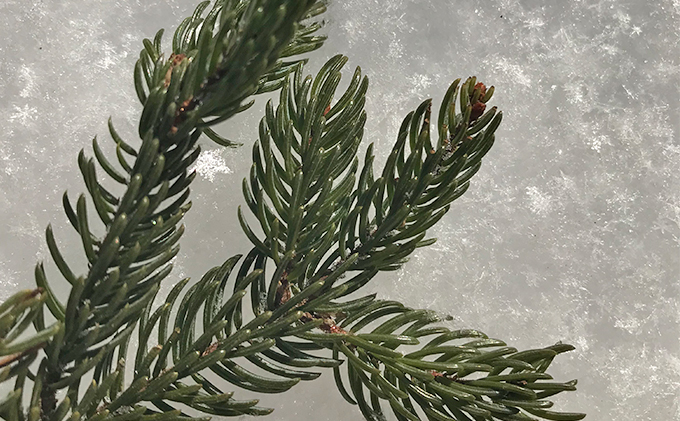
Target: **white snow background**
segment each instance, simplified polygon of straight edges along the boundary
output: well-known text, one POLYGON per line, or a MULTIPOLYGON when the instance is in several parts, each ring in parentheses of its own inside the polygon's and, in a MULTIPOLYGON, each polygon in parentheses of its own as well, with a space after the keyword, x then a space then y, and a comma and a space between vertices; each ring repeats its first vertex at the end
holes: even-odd
MULTIPOLYGON (((680 0, 626 0, 494 0, 479 2, 435 0, 331 0, 324 31, 331 37, 322 50, 312 55, 311 69, 318 69, 325 59, 339 52, 349 55, 346 80, 358 64, 370 78, 365 142, 375 142, 379 163, 384 162, 402 118, 425 98, 434 97, 437 105, 452 79, 474 75, 497 90, 492 102, 505 112, 495 143, 469 190, 430 233, 440 239, 434 246, 418 251, 401 271, 380 276, 366 289, 419 308, 427 308, 453 315, 455 326, 477 328, 520 349, 550 345, 560 340, 576 345, 577 350, 557 358, 550 372, 562 380, 579 378, 579 391, 558 395, 556 409, 588 412, 588 421, 629 420, 680 420, 679 286, 680 270, 680 0)), ((75 160, 81 147, 91 156, 90 142, 95 133, 110 154, 112 150, 105 125, 109 114, 124 137, 133 139, 140 110, 132 83, 132 70, 144 37, 152 37, 160 26, 166 28, 166 42, 180 20, 191 13, 196 3, 188 0, 0 0, 0 112, 3 117, 0 137, 0 298, 32 285, 35 261, 45 259, 53 285, 63 285, 44 244, 44 228, 51 222, 68 261, 83 262, 78 241, 61 208, 61 194, 68 188, 72 199, 85 190, 75 160)), ((187 275, 197 279, 209 268, 250 248, 235 219, 236 206, 243 203, 239 187, 250 166, 250 152, 265 101, 259 100, 251 113, 238 116, 218 130, 228 137, 246 144, 239 149, 223 149, 204 140, 204 152, 196 167, 200 177, 192 186, 194 207, 185 220, 187 228, 174 272, 163 289, 187 275)), ((362 419, 358 409, 347 404, 336 391, 330 371, 317 380, 300 384, 285 394, 262 396, 262 405, 276 408, 273 420, 345 421, 362 419)), ((253 393, 237 390, 235 397, 249 397, 253 393)))

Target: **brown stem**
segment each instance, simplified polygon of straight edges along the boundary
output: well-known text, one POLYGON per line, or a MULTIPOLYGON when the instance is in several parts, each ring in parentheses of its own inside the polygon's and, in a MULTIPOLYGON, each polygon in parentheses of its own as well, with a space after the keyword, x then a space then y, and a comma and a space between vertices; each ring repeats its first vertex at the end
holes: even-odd
POLYGON ((57 404, 56 391, 49 386, 59 380, 61 376, 60 370, 47 367, 44 380, 40 394, 41 408, 41 421, 48 421, 56 409, 57 404))

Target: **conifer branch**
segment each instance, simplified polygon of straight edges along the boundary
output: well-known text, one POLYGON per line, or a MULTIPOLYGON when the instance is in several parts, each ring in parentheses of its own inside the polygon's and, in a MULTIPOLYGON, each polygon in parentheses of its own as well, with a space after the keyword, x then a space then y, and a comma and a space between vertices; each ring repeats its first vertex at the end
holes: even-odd
POLYGON ((265 238, 261 239, 250 226, 239 207, 239 220, 245 233, 259 251, 274 261, 279 277, 272 278, 267 290, 266 308, 274 310, 292 286, 299 291, 318 281, 324 281, 324 290, 334 288, 336 298, 350 294, 363 286, 380 271, 397 269, 416 248, 431 244, 433 240, 425 238, 426 230, 440 220, 449 208, 449 204, 465 192, 471 178, 481 166, 481 160, 491 147, 502 116, 494 107, 482 114, 494 90, 470 78, 459 88, 459 79, 453 83, 444 97, 438 121, 438 140, 434 144, 430 137, 431 101, 426 101, 406 117, 400 128, 397 141, 379 178, 374 178, 372 144, 368 147, 361 172, 356 154, 362 135, 366 116, 363 108, 368 82, 357 68, 347 90, 335 104, 331 104, 346 57, 336 56, 326 63, 315 78, 302 78, 302 65, 297 68, 292 83, 284 82, 276 111, 270 101, 260 127, 260 138, 253 147, 253 163, 249 179, 244 179, 243 188, 246 203, 257 219, 265 238), (335 282, 352 273, 352 279, 339 285, 335 282), (462 113, 455 114, 457 99, 462 113))
POLYGON ((260 128, 260 139, 253 147, 253 166, 243 188, 247 205, 259 221, 264 240, 252 230, 239 209, 239 221, 255 247, 254 252, 262 262, 270 258, 277 266, 268 286, 261 281, 251 283, 254 314, 268 310, 281 317, 298 308, 306 313, 301 323, 316 323, 317 331, 298 334, 305 342, 276 339, 279 355, 270 350, 268 356, 286 364, 317 359, 303 350, 329 348, 335 361, 345 358, 351 393, 346 390, 338 366, 333 369, 340 392, 351 403, 357 404, 368 420, 384 420, 380 400, 387 401, 399 420, 420 420, 414 402, 429 419, 466 421, 473 419, 531 420, 530 414, 546 419, 581 420, 585 414, 549 411, 553 403, 542 399, 563 390, 575 390, 575 381, 564 383, 543 383, 553 377, 544 373, 556 355, 574 348, 561 343, 541 350, 519 351, 475 331, 453 331, 428 325, 440 319, 427 310, 411 310, 396 302, 374 301, 375 295, 344 302, 333 301, 362 288, 381 270, 396 270, 416 248, 433 243, 425 239, 426 231, 449 210, 449 204, 465 192, 484 155, 490 150, 502 114, 495 107, 483 112, 494 91, 471 77, 460 86, 457 79, 445 93, 437 123, 438 140, 434 144, 430 137, 431 101, 425 101, 404 120, 394 147, 378 180, 373 177, 371 145, 367 150, 363 168, 357 180, 358 162, 356 154, 366 116, 362 109, 367 86, 358 68, 347 90, 334 105, 332 99, 346 58, 337 55, 326 63, 315 78, 301 78, 302 66, 297 69, 291 86, 284 82, 276 112, 270 102, 260 128), (395 350, 401 345, 419 345, 419 337, 438 335, 421 349, 407 354, 395 350), (482 338, 462 345, 449 344, 454 340, 469 337, 482 338), (358 331, 387 317, 370 334, 358 331), (369 391, 371 405, 366 402, 364 388, 369 391))
POLYGON ((95 137, 93 141, 94 159, 81 152, 78 161, 100 227, 93 230, 85 194, 73 205, 65 193, 65 213, 79 236, 88 262, 87 274, 77 276, 63 257, 50 226, 46 231, 47 246, 60 273, 71 286, 68 302, 62 304, 52 291, 41 263, 35 267, 37 290, 20 292, 0 305, 0 382, 15 378, 15 390, 0 401, 0 417, 12 421, 64 420, 125 421, 203 420, 186 413, 181 407, 203 414, 226 416, 271 414, 272 409, 258 406, 259 400, 239 400, 209 379, 208 372, 237 387, 262 393, 279 393, 320 376, 319 368, 332 368, 340 394, 369 420, 384 420, 383 403, 388 403, 398 420, 470 420, 581 420, 585 414, 552 411, 548 396, 575 389, 576 381, 554 383, 547 371, 555 356, 574 348, 564 344, 522 352, 475 330, 449 330, 432 311, 410 309, 398 302, 377 300, 375 294, 346 300, 380 272, 398 269, 415 249, 434 243, 425 233, 448 212, 450 204, 463 194, 493 144, 502 116, 495 108, 485 109, 494 92, 474 78, 454 82, 445 94, 431 139, 431 101, 425 101, 404 119, 395 145, 377 179, 373 172, 373 144, 368 147, 361 166, 357 155, 366 119, 364 107, 368 81, 357 67, 345 93, 334 99, 347 58, 339 54, 328 61, 314 78, 303 75, 305 60, 296 56, 320 47, 326 37, 314 35, 321 25, 312 19, 325 11, 324 2, 273 0, 218 0, 202 2, 180 25, 172 38, 172 54, 166 59, 162 52, 162 29, 152 40, 146 39, 134 72, 135 89, 143 108, 139 125, 140 147, 125 142, 109 121, 109 132, 116 145, 116 163, 107 159, 95 137), (237 218, 254 247, 246 256, 234 256, 188 287, 188 278, 177 283, 160 306, 152 307, 161 282, 170 274, 184 228, 179 223, 190 207, 189 186, 196 174, 187 171, 200 152, 197 142, 202 133, 223 147, 236 145, 210 128, 251 106, 250 96, 280 89, 279 104, 268 103, 253 150, 253 166, 242 187, 246 203, 259 225, 253 229, 240 207, 237 218), (124 193, 117 197, 98 181, 95 161, 124 193), (26 379, 34 382, 26 415, 22 406, 26 379), (139 344, 129 360, 128 343, 136 332, 139 344), (127 360, 134 363, 133 379, 124 379, 127 360), (48 328, 43 309, 47 308, 55 320, 48 328), (44 351, 35 374, 29 365, 44 351), (32 323, 37 333, 26 333, 32 323))
MULTIPOLYGON (((78 162, 96 213, 105 233, 100 237, 93 233, 85 194, 79 197, 75 208, 65 193, 64 200, 66 214, 80 237, 89 265, 86 275, 76 276, 59 252, 50 226, 46 234, 49 250, 59 270, 72 287, 67 303, 60 303, 49 288, 42 264, 36 266, 36 280, 46 293, 48 308, 61 328, 47 346, 45 358, 41 364, 41 381, 34 384, 34 398, 29 414, 33 419, 59 421, 71 410, 75 421, 86 414, 103 417, 104 412, 92 413, 92 405, 83 405, 79 393, 82 376, 94 369, 94 379, 88 396, 101 396, 93 404, 108 396, 113 411, 130 406, 127 399, 141 390, 164 390, 172 375, 164 374, 146 384, 144 378, 136 378, 131 387, 125 390, 124 365, 129 339, 137 324, 143 329, 147 323, 148 311, 163 279, 171 272, 171 261, 179 249, 177 243, 184 230, 178 223, 190 207, 188 187, 196 175, 187 169, 198 157, 197 139, 209 126, 232 116, 244 108, 243 102, 253 94, 274 89, 283 69, 292 64, 277 61, 280 57, 313 50, 321 45, 323 38, 309 36, 319 25, 296 25, 301 19, 323 12, 323 6, 308 0, 293 3, 273 0, 231 1, 218 0, 205 18, 200 17, 210 2, 203 2, 175 33, 172 56, 166 60, 160 52, 162 30, 153 41, 146 40, 135 71, 135 86, 143 108, 139 126, 141 145, 138 149, 123 140, 109 120, 110 135, 116 144, 119 169, 107 160, 95 137, 93 145, 96 160, 105 172, 125 190, 121 196, 114 195, 97 180, 95 160, 81 151, 78 162), (57 391, 67 389, 66 397, 58 403, 57 391), (115 360, 119 360, 119 368, 111 371, 115 360), (103 391, 98 383, 107 384, 103 391)), ((228 143, 211 131, 211 139, 228 143)), ((45 322, 39 312, 37 325, 44 326, 45 322)))
POLYGON ((431 419, 466 421, 480 419, 519 420, 533 420, 532 415, 545 419, 581 420, 586 414, 549 411, 554 404, 546 398, 562 391, 575 390, 576 380, 565 382, 549 382, 554 378, 545 372, 556 355, 575 349, 570 345, 560 343, 546 348, 519 352, 502 341, 489 338, 481 332, 467 329, 453 331, 440 325, 431 325, 441 320, 439 316, 430 311, 410 309, 395 301, 374 301, 360 307, 354 303, 326 315, 327 333, 304 333, 299 337, 333 350, 333 358, 345 360, 346 375, 342 376, 340 368, 334 368, 334 377, 339 390, 347 401, 358 406, 367 420, 384 419, 381 402, 387 403, 399 420, 419 420, 417 406, 431 419), (426 337, 430 338, 424 346, 414 350, 412 345, 419 345, 426 337), (369 326, 373 327, 370 332, 360 333, 369 326), (410 347, 401 352, 398 347, 410 347))

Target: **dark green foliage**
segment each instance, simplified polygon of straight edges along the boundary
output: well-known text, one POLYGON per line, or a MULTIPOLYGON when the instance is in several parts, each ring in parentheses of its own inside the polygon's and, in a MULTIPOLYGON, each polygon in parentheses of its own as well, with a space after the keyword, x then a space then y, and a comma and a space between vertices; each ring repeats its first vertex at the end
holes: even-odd
MULTIPOLYGON (((97 180, 95 160, 80 153, 78 163, 98 219, 106 231, 102 237, 95 236, 85 194, 79 197, 75 206, 64 194, 65 212, 80 237, 89 265, 87 275, 76 276, 60 254, 50 226, 47 231, 47 243, 59 270, 72 287, 67 303, 60 303, 51 292, 41 264, 36 269, 37 284, 44 288, 49 310, 63 328, 46 349, 47 356, 42 366, 46 380, 33 395, 40 396, 39 417, 56 419, 79 406, 79 390, 83 375, 93 369, 95 383, 106 383, 109 387, 79 415, 92 412, 108 394, 113 408, 131 405, 128 395, 138 395, 125 391, 124 370, 115 368, 116 359, 124 365, 129 339, 139 321, 144 330, 146 313, 156 295, 160 283, 171 271, 171 260, 179 250, 177 243, 185 228, 178 224, 190 207, 188 186, 196 175, 187 171, 200 152, 195 142, 209 125, 228 118, 245 107, 242 101, 259 91, 264 91, 283 76, 277 71, 297 63, 278 62, 279 57, 301 48, 308 51, 317 48, 324 39, 309 36, 319 26, 297 26, 296 21, 323 11, 323 6, 308 0, 289 4, 280 1, 217 1, 204 19, 200 16, 210 2, 201 3, 194 14, 175 32, 173 57, 165 59, 160 51, 162 31, 157 34, 153 42, 146 40, 135 71, 135 85, 143 107, 139 125, 141 144, 138 148, 122 139, 109 121, 110 134, 117 147, 118 168, 107 159, 95 138, 93 145, 96 160, 113 181, 122 185, 125 193, 116 197, 97 180), (66 388, 69 404, 57 403, 56 393, 66 388)), ((134 380, 133 387, 162 390, 171 382, 168 374, 143 386, 142 378, 134 380)), ((37 324, 46 325, 39 313, 37 324)))
POLYGON ((364 107, 368 81, 357 67, 344 93, 335 96, 347 58, 339 55, 328 61, 314 78, 304 75, 305 60, 297 55, 320 48, 325 38, 314 34, 322 25, 312 19, 325 11, 325 4, 311 0, 220 0, 203 2, 179 26, 172 39, 172 54, 166 59, 161 49, 163 30, 145 41, 134 71, 135 90, 143 106, 138 129, 141 142, 125 142, 109 120, 109 131, 116 148, 116 161, 108 158, 95 137, 92 159, 82 150, 77 159, 91 203, 83 193, 74 204, 64 193, 65 214, 78 235, 89 267, 84 275, 75 274, 59 250, 52 228, 47 228, 45 241, 57 268, 72 289, 65 304, 59 301, 49 285, 42 262, 34 269, 38 290, 20 292, 0 305, 0 381, 15 380, 14 391, 0 401, 0 417, 12 421, 112 420, 125 421, 199 420, 191 414, 230 416, 269 414, 273 409, 258 406, 258 400, 239 400, 211 379, 218 377, 233 386, 266 394, 288 391, 301 380, 315 380, 326 367, 332 369, 340 394, 371 420, 384 419, 382 405, 388 403, 398 420, 537 420, 579 420, 585 415, 553 412, 548 396, 574 389, 577 382, 555 383, 546 371, 555 356, 572 349, 568 344, 521 352, 474 330, 451 330, 441 325, 438 315, 369 296, 347 297, 368 283, 378 272, 398 269, 415 249, 434 243, 425 233, 446 214, 451 203, 463 194, 493 143, 502 116, 495 107, 483 112, 494 91, 473 79, 454 82, 444 96, 432 140, 431 103, 427 100, 405 118, 383 170, 373 173, 373 145, 368 146, 362 163, 357 156, 366 119, 364 107), (240 207, 237 218, 254 247, 245 257, 236 256, 211 269, 193 286, 187 278, 176 284, 160 306, 153 305, 162 281, 170 275, 184 227, 179 223, 191 206, 189 186, 196 175, 187 170, 201 153, 197 143, 202 134, 223 146, 235 146, 210 128, 253 105, 251 95, 280 90, 278 106, 268 103, 253 150, 253 167, 242 185, 246 204, 258 223, 252 228, 240 207), (118 188, 106 189, 97 176, 98 165, 118 188), (127 349, 135 332, 138 343, 135 350, 127 349), (24 395, 27 380, 33 383, 30 397, 24 395), (126 380, 126 365, 134 374, 126 380))
POLYGON ((250 227, 239 210, 239 219, 245 232, 259 251, 273 260, 284 278, 274 276, 268 288, 267 308, 274 309, 277 304, 277 282, 283 282, 301 289, 322 279, 329 290, 345 273, 352 273, 352 278, 336 288, 336 298, 349 294, 364 285, 379 271, 397 269, 415 249, 433 242, 425 239, 425 232, 448 211, 450 203, 464 193, 481 163, 481 159, 492 146, 501 115, 493 108, 475 121, 471 120, 471 99, 476 95, 474 78, 466 81, 461 88, 460 103, 464 113, 456 115, 455 105, 459 81, 454 82, 445 97, 438 125, 439 138, 434 145, 430 138, 430 102, 426 101, 403 121, 397 141, 379 178, 374 178, 372 144, 368 147, 361 172, 356 154, 361 139, 366 116, 363 107, 368 83, 357 68, 347 90, 332 107, 331 102, 340 79, 340 69, 347 59, 338 55, 325 64, 315 79, 308 77, 303 80, 301 67, 296 71, 292 82, 284 84, 276 111, 269 102, 266 114, 260 125, 260 139, 253 147, 253 164, 249 180, 244 180, 244 195, 249 208, 257 218, 265 238, 261 240, 250 227))
POLYGON ((43 289, 39 289, 21 291, 13 295, 0 305, 0 382, 14 381, 14 391, 0 400, 0 416, 6 419, 19 419, 23 414, 22 392, 25 387, 26 380, 29 375, 29 366, 34 362, 40 351, 54 335, 64 331, 62 322, 56 322, 48 327, 41 323, 40 317, 43 310, 43 305, 47 302, 49 306, 54 297, 43 289), (37 331, 26 338, 26 334, 33 323, 37 331))
MULTIPOLYGON (((323 4, 308 0, 293 3, 281 1, 254 1, 218 0, 204 18, 202 15, 211 1, 200 2, 193 14, 182 22, 173 36, 172 54, 167 61, 163 56, 161 48, 162 29, 157 33, 153 41, 146 39, 134 72, 136 90, 141 103, 145 105, 148 97, 158 96, 157 102, 167 111, 164 128, 186 134, 191 129, 181 130, 177 123, 191 120, 191 127, 200 127, 210 139, 224 146, 236 146, 233 142, 221 137, 209 127, 226 119, 250 107, 254 102, 243 103, 249 96, 278 89, 286 75, 299 63, 304 63, 307 59, 278 60, 318 49, 326 37, 311 35, 320 28, 319 22, 300 23, 295 29, 291 23, 311 18, 326 10, 323 4), (180 82, 172 85, 174 77, 180 82)), ((151 112, 149 122, 158 120, 159 115, 151 112)), ((140 122, 140 136, 145 133, 146 126, 140 122)))
MULTIPOLYGON (((487 338, 483 333, 472 330, 452 330, 432 324, 440 319, 429 311, 409 309, 397 302, 375 301, 364 308, 344 312, 337 329, 341 332, 330 336, 307 334, 301 337, 317 343, 324 343, 333 350, 333 357, 346 359, 346 376, 344 380, 340 369, 335 369, 335 377, 339 390, 350 403, 357 403, 366 419, 381 419, 383 412, 380 401, 386 401, 399 419, 419 419, 415 407, 420 407, 428 417, 441 420, 498 419, 532 419, 528 415, 541 416, 544 408, 550 408, 553 404, 545 399, 556 386, 562 390, 575 390, 576 381, 561 383, 544 383, 553 378, 544 372, 557 354, 574 349, 569 345, 558 344, 544 349, 520 352, 500 341, 487 338), (423 344, 419 349, 400 352, 398 347, 423 344), (368 325, 376 326, 368 333, 360 333, 368 325)), ((559 419, 570 420, 582 419, 583 414, 561 414, 559 419)))
POLYGON ((277 340, 278 349, 285 354, 305 360, 317 359, 304 351, 321 347, 331 349, 333 360, 345 360, 349 391, 337 365, 333 370, 340 392, 350 403, 357 404, 367 419, 383 419, 380 401, 386 401, 400 420, 419 419, 417 407, 430 419, 445 420, 500 419, 531 420, 530 414, 547 419, 579 420, 585 415, 549 412, 552 402, 543 400, 554 390, 574 390, 575 382, 542 384, 553 377, 544 373, 556 355, 574 348, 560 344, 541 350, 519 352, 474 330, 453 331, 431 324, 440 320, 433 312, 409 309, 396 302, 375 301, 372 295, 344 302, 333 301, 359 289, 380 271, 398 268, 415 248, 432 243, 425 239, 425 232, 447 212, 450 203, 464 193, 494 141, 494 133, 502 118, 495 108, 473 115, 475 104, 488 102, 493 92, 472 78, 461 85, 455 80, 443 98, 437 126, 438 141, 430 140, 430 102, 426 101, 404 119, 396 143, 379 178, 374 178, 372 145, 368 147, 361 173, 356 155, 365 119, 363 106, 367 83, 357 68, 346 92, 331 104, 345 58, 337 55, 323 66, 316 78, 303 78, 299 67, 290 84, 284 83, 276 111, 270 102, 260 126, 260 140, 253 146, 253 165, 249 180, 243 180, 246 203, 259 222, 264 239, 258 237, 239 212, 240 223, 255 246, 253 253, 272 260, 276 267, 269 284, 253 282, 254 296, 253 309, 283 314, 297 308, 305 312, 307 323, 317 321, 323 333, 309 332, 296 335, 305 342, 277 340), (427 336, 435 336, 419 350, 404 355, 397 347, 417 344, 427 336), (478 339, 460 344, 454 341, 466 338, 478 339), (359 332, 378 323, 370 333, 359 332))

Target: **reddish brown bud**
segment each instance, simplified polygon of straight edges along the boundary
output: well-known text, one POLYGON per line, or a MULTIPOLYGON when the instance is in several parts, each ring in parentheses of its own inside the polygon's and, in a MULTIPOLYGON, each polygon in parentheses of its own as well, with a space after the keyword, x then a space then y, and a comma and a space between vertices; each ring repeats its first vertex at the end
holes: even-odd
POLYGON ((210 354, 216 350, 218 348, 219 344, 218 342, 215 342, 210 345, 210 346, 206 348, 202 354, 202 356, 206 356, 210 354))
POLYGON ((486 106, 487 105, 481 102, 477 102, 473 104, 472 103, 472 108, 470 117, 470 121, 471 123, 478 119, 484 112, 486 106))
POLYGON ((284 273, 282 280, 279 283, 276 293, 275 301, 277 306, 284 304, 293 296, 291 291, 289 282, 286 277, 287 273, 284 273))
POLYGON ((179 54, 175 55, 174 52, 170 57, 169 59, 171 63, 171 64, 169 68, 166 73, 164 80, 164 86, 167 87, 170 85, 171 81, 172 72, 174 67, 181 63, 184 58, 187 56, 183 54, 179 54))
POLYGON ((487 89, 483 82, 478 82, 474 87, 475 90, 479 90, 480 91, 480 95, 479 99, 483 98, 486 93, 487 89))
POLYGON ((320 329, 326 333, 345 334, 348 332, 336 325, 336 324, 333 319, 329 318, 325 318, 323 324, 320 325, 319 328, 320 329))

